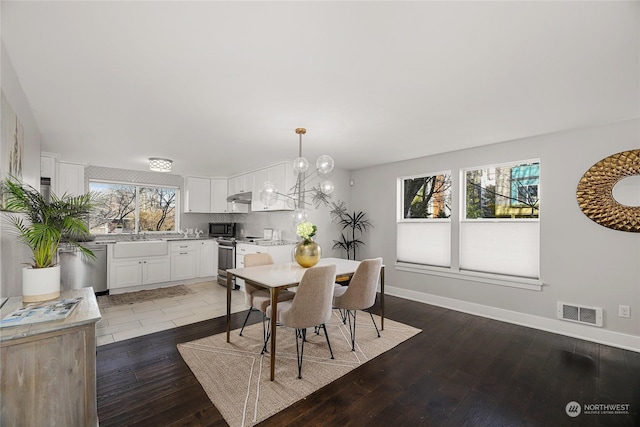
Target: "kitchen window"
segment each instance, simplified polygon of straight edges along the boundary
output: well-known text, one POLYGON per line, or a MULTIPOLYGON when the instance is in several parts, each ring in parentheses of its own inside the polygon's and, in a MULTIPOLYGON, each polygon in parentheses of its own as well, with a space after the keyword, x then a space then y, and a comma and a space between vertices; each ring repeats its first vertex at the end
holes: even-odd
POLYGON ((90 191, 100 193, 106 202, 90 220, 90 229, 93 234, 131 233, 140 232, 173 232, 177 230, 178 222, 176 203, 179 191, 178 187, 156 186, 145 184, 137 184, 90 181, 89 186, 90 191))

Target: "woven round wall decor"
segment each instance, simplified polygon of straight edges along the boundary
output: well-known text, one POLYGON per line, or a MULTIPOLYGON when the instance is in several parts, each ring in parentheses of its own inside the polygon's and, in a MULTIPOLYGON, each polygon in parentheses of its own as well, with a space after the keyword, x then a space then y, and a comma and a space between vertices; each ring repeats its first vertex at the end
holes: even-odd
POLYGON ((577 198, 580 208, 586 216, 600 225, 617 230, 631 232, 640 232, 640 206, 627 206, 620 203, 613 198, 613 189, 617 182, 624 178, 635 175, 640 175, 640 150, 631 150, 618 153, 603 159, 591 167, 582 177, 577 188, 577 198))

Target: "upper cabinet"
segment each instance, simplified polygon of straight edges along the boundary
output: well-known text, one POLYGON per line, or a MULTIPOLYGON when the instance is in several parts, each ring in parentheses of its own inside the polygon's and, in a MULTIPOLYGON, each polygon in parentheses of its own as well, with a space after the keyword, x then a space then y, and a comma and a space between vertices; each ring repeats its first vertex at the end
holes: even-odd
POLYGON ((184 182, 184 213, 210 213, 211 207, 211 181, 209 178, 185 177, 184 182))
POLYGON ((293 204, 287 202, 287 197, 279 196, 274 204, 270 205, 264 204, 261 199, 261 192, 265 182, 271 182, 280 194, 290 194, 296 183, 296 177, 291 162, 285 162, 237 176, 226 179, 218 178, 184 177, 184 213, 249 213, 249 203, 227 202, 227 196, 243 193, 251 193, 251 211, 266 211, 293 210, 293 204))
POLYGON ((240 193, 244 193, 252 191, 253 179, 253 174, 246 174, 238 176, 232 177, 228 179, 228 195, 231 195, 240 193))
POLYGON ((288 198, 279 194, 276 202, 271 205, 267 205, 262 201, 261 194, 262 189, 265 182, 269 182, 274 185, 278 192, 286 195, 290 193, 296 182, 296 177, 294 173, 292 164, 289 161, 259 170, 253 173, 253 183, 251 207, 252 211, 265 211, 288 210, 293 210, 293 204, 287 203, 288 198))
POLYGON ((227 199, 228 194, 227 191, 227 179, 212 179, 210 187, 210 198, 211 202, 210 207, 210 212, 215 213, 224 213, 228 212, 227 199))
POLYGON ((228 191, 228 186, 227 179, 221 178, 214 178, 214 179, 195 177, 185 177, 184 184, 184 213, 244 213, 248 212, 248 205, 227 202, 228 191))
POLYGON ((84 165, 64 162, 59 162, 58 164, 57 183, 54 183, 54 191, 56 195, 61 196, 66 193, 67 195, 77 196, 85 193, 84 178, 84 165))
POLYGON ((227 202, 227 196, 231 193, 228 193, 228 179, 211 179, 211 213, 248 213, 248 205, 232 202, 227 202))
POLYGON ((41 178, 49 178, 52 182, 56 180, 57 172, 57 167, 56 156, 47 154, 43 152, 41 155, 41 161, 40 174, 41 178))

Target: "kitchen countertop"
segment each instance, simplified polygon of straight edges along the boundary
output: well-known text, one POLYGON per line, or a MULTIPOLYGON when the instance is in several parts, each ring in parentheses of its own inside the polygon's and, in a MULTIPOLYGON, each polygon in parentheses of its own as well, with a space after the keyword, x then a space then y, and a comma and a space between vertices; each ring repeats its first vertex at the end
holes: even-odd
POLYGON ((139 242, 162 241, 178 241, 201 240, 216 240, 207 236, 203 236, 196 238, 195 236, 191 236, 187 237, 181 236, 156 237, 150 236, 137 238, 133 238, 132 236, 125 235, 118 238, 112 238, 106 237, 104 238, 98 237, 93 241, 89 243, 96 244, 114 244, 120 242, 139 242))

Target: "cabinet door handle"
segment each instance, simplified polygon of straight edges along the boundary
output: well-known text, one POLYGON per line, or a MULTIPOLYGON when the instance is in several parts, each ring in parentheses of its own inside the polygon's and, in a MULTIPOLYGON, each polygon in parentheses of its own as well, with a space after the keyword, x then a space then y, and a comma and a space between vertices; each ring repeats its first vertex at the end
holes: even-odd
POLYGON ((189 253, 185 252, 181 252, 180 255, 186 255, 189 253))

